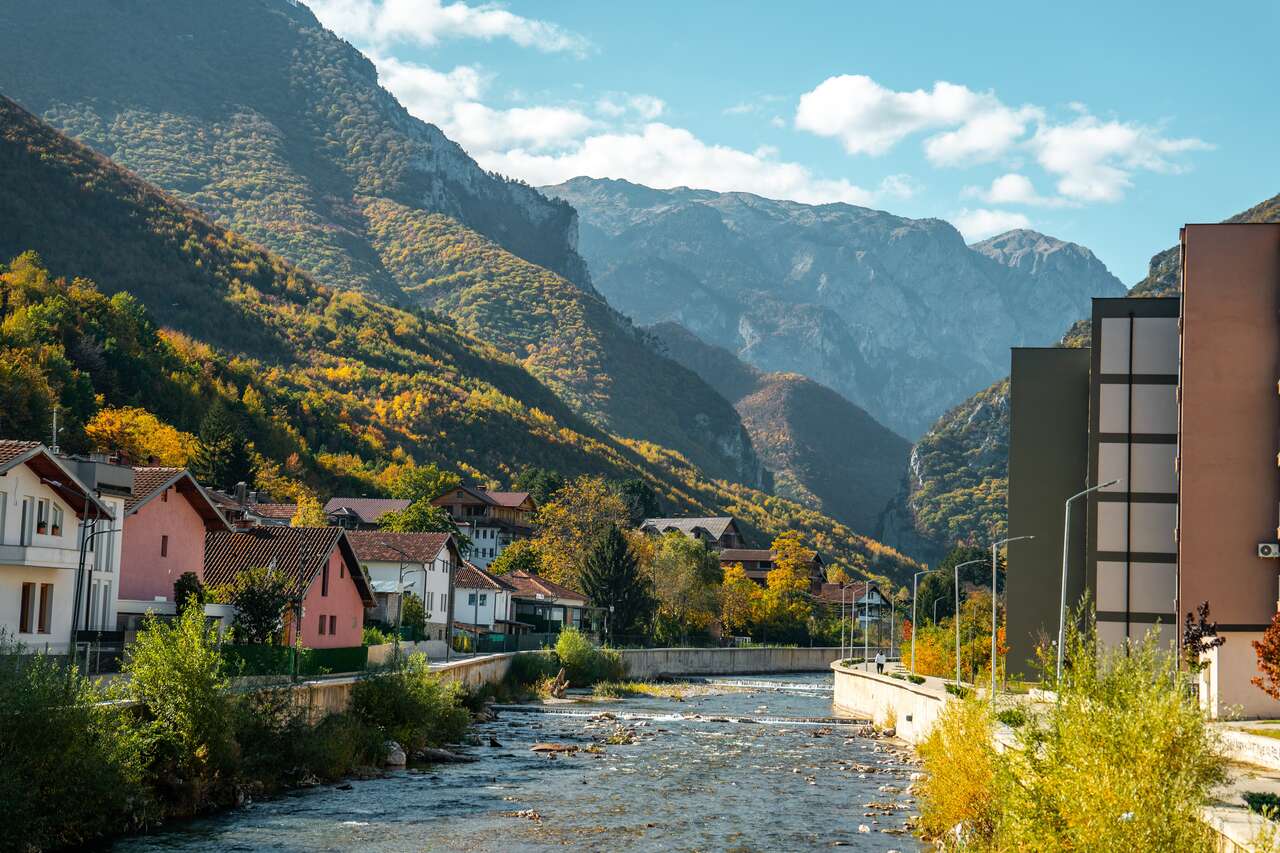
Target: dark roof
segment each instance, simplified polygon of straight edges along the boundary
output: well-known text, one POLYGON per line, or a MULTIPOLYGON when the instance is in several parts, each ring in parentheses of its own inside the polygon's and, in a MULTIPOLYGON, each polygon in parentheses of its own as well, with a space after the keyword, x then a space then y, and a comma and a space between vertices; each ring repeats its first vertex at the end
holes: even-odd
POLYGON ((526 501, 530 499, 530 494, 526 491, 503 492, 487 491, 483 493, 495 504, 499 506, 511 508, 517 508, 526 501))
POLYGON ((370 585, 343 530, 330 527, 306 527, 262 526, 240 531, 215 531, 206 534, 205 583, 210 586, 220 586, 232 583, 241 571, 256 567, 273 567, 293 582, 293 594, 303 596, 336 547, 341 551, 362 598, 368 607, 376 605, 370 585))
POLYGON ((506 581, 500 576, 495 576, 465 561, 454 573, 454 588, 481 589, 493 589, 502 591, 515 590, 514 586, 506 581))
POLYGON ((333 497, 324 505, 324 511, 328 514, 336 513, 343 509, 350 510, 365 523, 376 523, 385 513, 402 511, 410 505, 410 501, 406 499, 390 498, 342 497, 333 497))
POLYGON ((476 487, 463 484, 459 484, 458 486, 433 499, 433 504, 447 503, 449 499, 455 499, 453 492, 462 491, 470 495, 483 504, 492 505, 495 503, 484 490, 476 487))
POLYGON ((721 564, 748 561, 772 561, 775 555, 771 549, 723 549, 718 556, 721 564))
POLYGON ((134 482, 133 495, 125 501, 125 515, 132 515, 156 497, 170 488, 174 488, 185 497, 204 521, 208 530, 226 529, 228 525, 212 497, 194 478, 186 468, 150 466, 133 466, 134 482))
POLYGON ((676 530, 691 536, 697 528, 703 529, 715 539, 719 539, 731 525, 736 527, 733 517, 692 517, 690 518, 655 518, 645 519, 641 526, 646 529, 651 527, 659 532, 666 532, 670 530, 676 530))
POLYGON ((440 552, 451 540, 451 533, 422 533, 369 530, 365 531, 348 531, 347 537, 358 559, 363 562, 398 562, 403 559, 412 562, 430 563, 436 559, 440 552))
POLYGON ((26 464, 80 516, 84 517, 89 507, 95 507, 99 517, 114 518, 111 509, 100 501, 87 486, 46 447, 41 442, 0 439, 0 475, 22 464, 26 464))
POLYGON ((579 601, 585 605, 588 601, 585 595, 569 588, 546 579, 538 575, 522 571, 517 571, 503 576, 504 581, 514 588, 514 596, 529 599, 535 599, 540 595, 545 598, 559 598, 579 601))
POLYGON ((837 583, 824 582, 817 594, 818 598, 826 602, 836 604, 856 602, 868 594, 868 587, 884 598, 883 594, 876 584, 869 584, 865 581, 852 581, 844 590, 842 595, 841 585, 837 583))

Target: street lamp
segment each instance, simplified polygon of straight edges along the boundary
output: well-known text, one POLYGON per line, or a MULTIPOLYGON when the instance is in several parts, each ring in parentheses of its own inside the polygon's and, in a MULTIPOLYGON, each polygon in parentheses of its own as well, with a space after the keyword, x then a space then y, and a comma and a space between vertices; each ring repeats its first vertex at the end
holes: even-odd
POLYGON ((956 564, 954 568, 955 624, 956 668, 956 683, 961 684, 960 661, 961 655, 960 630, 959 568, 986 562, 984 558, 956 564))
MULTIPOLYGON (((396 668, 399 669, 403 605, 405 592, 404 587, 404 577, 407 567, 407 562, 412 559, 407 553, 395 546, 388 543, 384 543, 388 549, 400 555, 397 591, 398 595, 397 606, 397 616, 393 656, 396 668)), ((424 576, 424 594, 428 583, 425 564, 419 561, 420 568, 412 571, 422 571, 424 576)), ((446 621, 450 618, 446 611, 446 621)), ((451 600, 448 605, 452 606, 451 600)))
MULTIPOLYGON (((911 673, 915 675, 915 637, 917 629, 916 614, 916 605, 918 589, 918 579, 920 575, 929 573, 931 570, 927 569, 913 574, 912 603, 912 627, 911 650, 911 673)), ((935 615, 936 611, 937 598, 935 599, 935 615)))
POLYGON ((1074 501, 1100 489, 1121 483, 1122 479, 1113 480, 1090 487, 1068 498, 1065 503, 1064 520, 1061 589, 1059 620, 1058 642, 1056 660, 1056 682, 1060 682, 1062 675, 1066 604, 1066 596, 1070 532, 1071 508, 1074 501))
POLYGON ((1035 535, 1025 535, 1005 538, 992 543, 992 604, 991 671, 991 700, 994 705, 997 685, 996 671, 997 645, 996 641, 997 623, 997 610, 996 606, 997 594, 997 553, 999 547, 1010 542, 1035 539, 1035 535))

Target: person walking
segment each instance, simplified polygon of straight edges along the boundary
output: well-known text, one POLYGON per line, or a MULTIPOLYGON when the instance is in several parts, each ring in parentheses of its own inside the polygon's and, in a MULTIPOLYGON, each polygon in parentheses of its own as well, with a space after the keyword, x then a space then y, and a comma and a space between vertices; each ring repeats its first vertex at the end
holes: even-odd
POLYGON ((876 669, 878 674, 883 674, 886 658, 883 651, 878 651, 875 657, 875 661, 876 669))

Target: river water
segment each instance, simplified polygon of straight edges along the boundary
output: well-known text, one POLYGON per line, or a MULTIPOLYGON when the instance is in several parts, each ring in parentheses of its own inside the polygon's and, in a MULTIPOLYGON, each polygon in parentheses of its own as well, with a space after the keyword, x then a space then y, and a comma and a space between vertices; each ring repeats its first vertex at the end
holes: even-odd
POLYGON ((476 763, 413 768, 377 779, 315 788, 150 835, 117 842, 114 851, 458 851, 490 853, 561 850, 800 851, 842 847, 863 851, 914 851, 922 848, 903 828, 915 805, 905 791, 911 769, 901 751, 888 742, 858 737, 853 726, 832 721, 830 675, 735 679, 723 688, 741 691, 675 699, 648 697, 500 710, 498 720, 476 726, 482 745, 468 748, 476 763), (552 758, 529 750, 538 741, 577 745, 581 751, 552 758), (611 735, 634 736, 633 744, 600 744, 611 735))

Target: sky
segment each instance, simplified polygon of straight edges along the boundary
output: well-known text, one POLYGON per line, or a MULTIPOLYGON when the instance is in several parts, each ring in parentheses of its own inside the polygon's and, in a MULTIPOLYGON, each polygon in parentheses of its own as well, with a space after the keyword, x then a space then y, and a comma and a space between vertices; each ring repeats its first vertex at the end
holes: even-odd
POLYGON ((815 204, 845 201, 905 216, 946 218, 971 242, 1023 226, 1089 247, 1128 286, 1143 278, 1150 255, 1176 243, 1182 223, 1219 221, 1280 192, 1280 111, 1274 108, 1273 40, 1280 24, 1280 3, 1039 3, 733 2, 452 2, 448 0, 308 0, 320 20, 375 61, 381 82, 416 116, 439 126, 485 167, 542 186, 580 175, 624 179, 659 188, 678 186, 745 192, 815 204))

